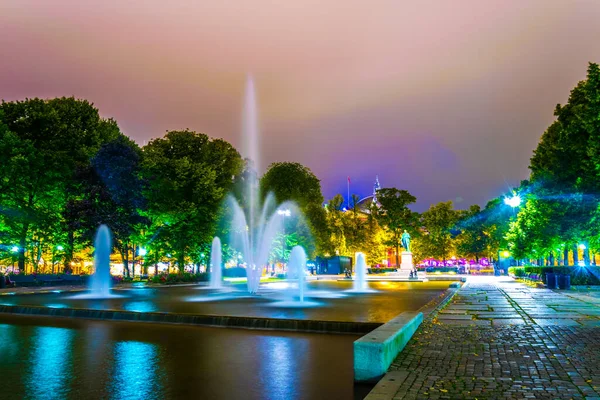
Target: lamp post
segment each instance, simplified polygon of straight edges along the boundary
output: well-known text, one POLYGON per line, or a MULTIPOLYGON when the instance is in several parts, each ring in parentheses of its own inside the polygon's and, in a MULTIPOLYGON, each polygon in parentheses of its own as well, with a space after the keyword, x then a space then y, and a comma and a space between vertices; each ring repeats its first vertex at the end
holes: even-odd
POLYGON ((11 270, 12 268, 12 273, 14 273, 14 268, 15 258, 14 253, 17 253, 19 251, 19 247, 17 246, 13 246, 11 249, 11 253, 13 253, 12 259, 12 263, 11 270))
POLYGON ((276 213, 282 217, 282 267, 286 259, 285 258, 286 239, 285 234, 285 217, 289 217, 291 215, 291 211, 288 209, 279 209, 276 213))
POLYGON ((508 197, 504 197, 504 203, 514 209, 514 208, 519 207, 522 201, 521 197, 517 193, 513 191, 513 192, 512 196, 508 197))
MULTIPOLYGON (((513 189, 512 194, 513 195, 507 196, 505 196, 503 200, 504 204, 510 206, 513 211, 513 215, 515 210, 515 209, 521 205, 522 199, 519 194, 518 194, 513 189)), ((508 251, 504 251, 503 254, 507 260, 510 256, 510 253, 508 251)), ((508 266, 510 266, 510 260, 508 260, 508 266)), ((500 262, 500 258, 499 256, 499 260, 500 262)))
POLYGON ((52 257, 52 274, 56 273, 55 272, 55 257, 56 253, 55 250, 59 251, 60 252, 64 250, 64 247, 61 245, 57 245, 57 246, 53 248, 52 257))

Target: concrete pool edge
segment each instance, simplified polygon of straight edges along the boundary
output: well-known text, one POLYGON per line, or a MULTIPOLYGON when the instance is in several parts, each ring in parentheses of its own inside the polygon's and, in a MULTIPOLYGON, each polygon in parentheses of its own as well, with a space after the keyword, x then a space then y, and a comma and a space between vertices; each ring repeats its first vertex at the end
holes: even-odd
MULTIPOLYGON (((398 389, 408 375, 405 371, 386 371, 383 376, 380 376, 375 386, 363 400, 393 400, 396 394, 398 389)), ((438 311, 444 308, 460 290, 468 285, 468 282, 457 288, 449 288, 435 304, 428 304, 422 307, 420 310, 425 316, 423 320, 433 318, 437 315, 438 311)))
POLYGON ((0 305, 0 314, 9 314, 72 318, 113 321, 122 321, 193 325, 217 327, 254 329, 259 330, 275 330, 320 333, 351 334, 364 334, 372 331, 384 324, 375 322, 358 322, 300 319, 288 319, 257 317, 209 315, 151 312, 142 312, 119 310, 99 310, 80 308, 54 308, 41 306, 0 305))
POLYGON ((423 312, 403 312, 391 320, 355 341, 353 346, 354 356, 354 378, 355 382, 369 382, 376 381, 384 375, 393 361, 406 345, 423 321, 423 312))

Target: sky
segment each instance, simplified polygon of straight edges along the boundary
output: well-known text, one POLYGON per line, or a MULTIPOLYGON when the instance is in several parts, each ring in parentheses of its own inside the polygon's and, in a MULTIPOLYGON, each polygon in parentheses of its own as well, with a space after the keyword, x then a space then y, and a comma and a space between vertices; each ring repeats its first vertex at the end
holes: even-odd
POLYGON ((542 133, 553 120, 554 105, 566 102, 570 90, 585 76, 588 62, 600 62, 600 0, 456 0, 452 1, 352 0, 295 0, 285 1, 235 0, 191 1, 169 0, 0 0, 0 98, 8 101, 34 97, 74 96, 90 100, 98 107, 102 116, 116 118, 123 132, 142 144, 171 130, 187 128, 229 141, 241 148, 241 114, 246 75, 253 75, 258 99, 263 167, 275 161, 296 161, 308 166, 320 178, 325 198, 346 192, 347 176, 351 177, 351 193, 370 195, 376 174, 382 186, 405 189, 416 196, 419 211, 438 201, 454 200, 458 209, 475 203, 483 205, 528 177, 528 162, 542 133))

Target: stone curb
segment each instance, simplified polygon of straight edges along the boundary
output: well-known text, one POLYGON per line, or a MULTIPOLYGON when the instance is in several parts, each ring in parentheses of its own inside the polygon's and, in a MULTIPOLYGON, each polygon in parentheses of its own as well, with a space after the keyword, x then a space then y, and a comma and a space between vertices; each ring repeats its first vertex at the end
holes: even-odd
POLYGON ((153 323, 182 324, 234 328, 241 328, 263 330, 277 330, 307 332, 346 334, 364 334, 372 331, 384 324, 379 323, 314 320, 286 319, 255 317, 208 315, 183 314, 155 312, 140 312, 121 310, 100 310, 76 308, 55 308, 39 306, 0 305, 0 313, 23 315, 29 315, 121 321, 135 321, 153 323))
MULTIPOLYGON (((389 371, 379 380, 375 386, 363 400, 393 400, 397 393, 398 388, 400 387, 408 375, 407 371, 389 371)), ((435 317, 439 311, 445 307, 460 290, 468 285, 468 281, 460 288, 451 288, 447 289, 445 296, 431 304, 427 304, 420 309, 419 311, 423 313, 425 319, 430 319, 435 317)))

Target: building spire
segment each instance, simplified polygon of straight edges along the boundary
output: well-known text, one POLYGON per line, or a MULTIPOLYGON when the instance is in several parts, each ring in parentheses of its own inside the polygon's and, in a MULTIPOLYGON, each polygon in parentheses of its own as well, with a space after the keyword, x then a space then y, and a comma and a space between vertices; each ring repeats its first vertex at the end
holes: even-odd
POLYGON ((377 203, 377 191, 381 189, 380 184, 378 179, 378 175, 376 175, 375 184, 374 182, 373 190, 373 194, 372 201, 374 204, 377 203))

